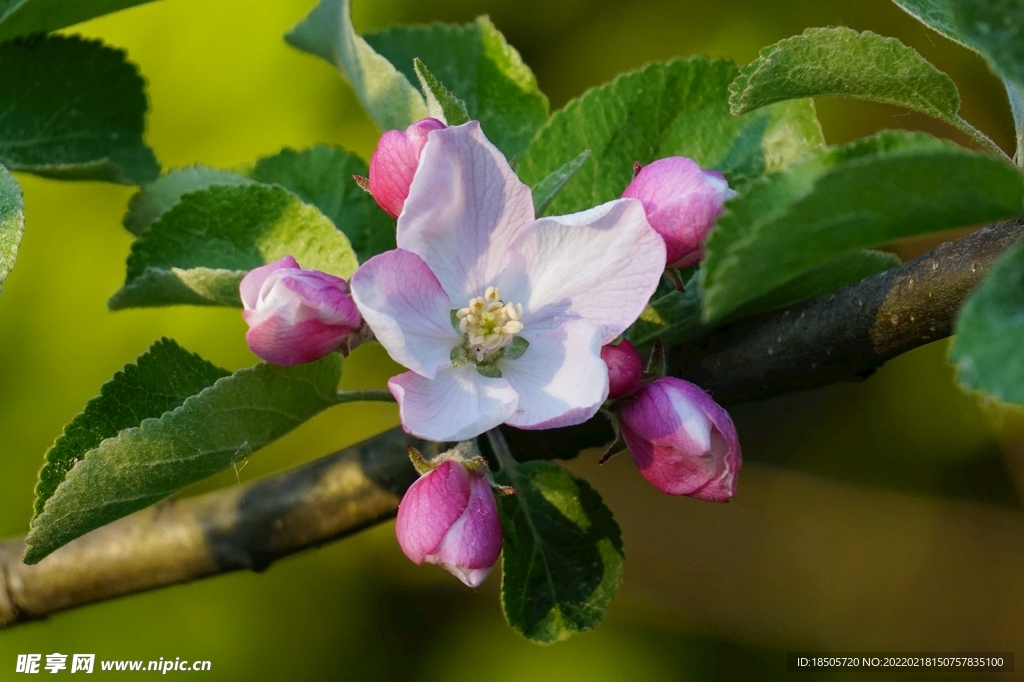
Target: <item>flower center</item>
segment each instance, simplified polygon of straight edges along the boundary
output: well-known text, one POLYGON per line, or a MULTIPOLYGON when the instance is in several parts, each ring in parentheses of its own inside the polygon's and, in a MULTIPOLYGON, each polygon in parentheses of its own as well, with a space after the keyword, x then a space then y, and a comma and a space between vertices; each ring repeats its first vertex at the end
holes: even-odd
POLYGON ((475 354, 477 363, 483 362, 513 342, 515 335, 522 331, 523 325, 520 320, 522 313, 522 304, 504 303, 501 299, 500 291, 495 287, 488 287, 483 297, 474 297, 467 306, 455 312, 459 331, 466 335, 466 349, 475 354))

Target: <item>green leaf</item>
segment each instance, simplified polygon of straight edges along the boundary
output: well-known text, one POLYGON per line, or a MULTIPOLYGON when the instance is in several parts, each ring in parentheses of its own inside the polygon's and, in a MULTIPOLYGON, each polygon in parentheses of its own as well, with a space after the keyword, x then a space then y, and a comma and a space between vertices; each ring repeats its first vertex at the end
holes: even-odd
POLYGON ((44 504, 42 513, 34 518, 26 542, 25 562, 35 563, 77 537, 156 502, 181 489, 225 469, 288 432, 336 402, 342 362, 336 353, 316 362, 290 367, 262 364, 235 372, 185 400, 181 405, 157 419, 148 419, 107 439, 81 456, 44 504))
MULTIPOLYGON (((751 316, 789 306, 799 302, 826 294, 898 265, 900 260, 891 253, 865 250, 852 253, 813 269, 744 306, 727 317, 723 322, 751 316)), ((687 282, 684 291, 673 291, 652 301, 627 333, 629 340, 638 347, 649 347, 659 337, 666 346, 683 343, 711 331, 716 325, 706 323, 702 317, 704 293, 700 283, 700 273, 696 272, 687 282)))
POLYGON ((383 130, 404 129, 417 120, 427 117, 427 106, 422 96, 411 84, 411 80, 401 73, 387 59, 376 52, 363 38, 356 34, 350 18, 350 0, 322 0, 308 16, 286 36, 287 42, 297 48, 321 57, 326 60, 347 76, 356 94, 373 121, 383 130))
POLYGON ((504 532, 503 557, 502 605, 510 625, 528 639, 541 643, 553 643, 594 628, 601 622, 621 582, 624 557, 621 532, 610 511, 590 484, 551 462, 532 461, 504 467, 496 477, 500 483, 514 487, 517 493, 497 498, 504 532))
POLYGON ((151 2, 152 0, 53 0, 0 0, 0 41, 7 41, 13 38, 39 33, 46 33, 123 9, 151 2))
POLYGON ((733 61, 697 58, 652 64, 591 90, 556 113, 538 133, 519 163, 519 176, 531 187, 587 149, 592 154, 553 202, 548 213, 565 214, 580 211, 619 197, 632 178, 634 162, 647 163, 666 156, 681 155, 694 159, 704 167, 717 169, 733 175, 757 176, 785 166, 822 145, 821 131, 809 100, 780 103, 737 117, 729 113, 727 88, 738 72, 733 61))
POLYGON ((963 131, 991 149, 998 151, 994 144, 959 116, 960 96, 953 81, 914 50, 893 38, 887 38, 868 31, 861 33, 845 27, 807 29, 802 35, 790 38, 763 49, 758 59, 742 69, 730 88, 730 105, 733 113, 740 114, 780 101, 819 96, 849 97, 898 105, 930 115, 963 131))
POLYGON ((893 0, 896 4, 922 22, 948 38, 977 52, 986 58, 995 71, 1005 79, 1024 86, 1024 5, 1017 0, 893 0))
POLYGON ((155 181, 143 187, 130 200, 128 210, 123 219, 123 225, 130 232, 136 235, 141 235, 157 220, 173 207, 187 193, 221 184, 236 185, 250 183, 249 179, 232 171, 198 165, 170 170, 155 181))
POLYGON ((240 306, 238 285, 247 271, 292 254, 302 267, 320 270, 347 279, 358 265, 348 239, 321 213, 282 187, 252 183, 238 186, 214 186, 185 195, 134 243, 127 262, 127 276, 125 286, 107 303, 111 309, 180 304, 240 306))
POLYGON ((112 438, 125 429, 137 426, 145 419, 156 418, 178 407, 189 397, 195 395, 230 373, 183 349, 175 341, 165 338, 155 343, 132 364, 127 365, 100 388, 100 394, 89 401, 84 409, 65 428, 63 433, 45 455, 45 460, 36 489, 35 515, 42 513, 45 504, 75 464, 107 438, 112 438))
POLYGON ((558 168, 533 186, 532 191, 535 213, 538 217, 542 216, 551 203, 568 182, 583 165, 590 156, 589 150, 583 150, 577 157, 558 168))
POLYGON ((13 268, 24 231, 24 208, 22 192, 19 185, 6 169, 0 166, 0 293, 5 280, 13 268))
POLYGON ((429 116, 445 121, 449 126, 462 125, 470 120, 465 103, 456 97, 430 72, 422 61, 417 58, 414 62, 414 68, 427 102, 429 116))
POLYGON ((508 45, 503 36, 485 16, 470 24, 462 25, 433 24, 426 26, 400 26, 365 36, 367 42, 413 82, 417 81, 413 61, 417 57, 429 66, 434 76, 465 104, 470 117, 480 121, 484 133, 509 158, 523 154, 536 131, 544 124, 548 117, 548 100, 538 89, 536 78, 515 49, 508 45))
POLYGON ((792 305, 799 302, 829 293, 899 265, 901 261, 897 256, 891 253, 871 250, 861 250, 845 254, 836 259, 815 267, 789 281, 741 308, 736 312, 735 317, 751 316, 792 305))
POLYGON ((811 270, 855 251, 903 238, 1020 215, 1024 206, 1024 181, 1015 167, 1000 158, 978 153, 920 134, 886 132, 874 137, 824 151, 754 185, 729 203, 706 244, 708 254, 703 264, 706 320, 716 319, 811 270))
POLYGON ((660 337, 665 345, 673 345, 696 337, 711 329, 702 319, 703 292, 700 282, 699 273, 695 273, 686 283, 683 291, 672 291, 651 301, 635 323, 628 330, 626 336, 637 348, 648 348, 660 337))
POLYGON ((62 36, 35 37, 0 44, 0 70, 5 76, 0 98, 0 162, 11 170, 29 172, 46 177, 71 180, 98 180, 128 184, 143 184, 157 178, 160 168, 151 149, 142 142, 147 105, 143 81, 134 65, 127 63, 124 52, 103 46, 100 42, 62 36))
MULTIPOLYGON (((258 160, 249 174, 250 178, 266 184, 279 184, 295 194, 306 203, 314 205, 346 235, 361 262, 379 253, 395 248, 395 222, 377 206, 372 197, 356 185, 352 175, 368 175, 367 166, 360 158, 339 147, 318 145, 313 148, 301 151, 286 149, 275 155, 258 160)), ((316 267, 304 263, 298 260, 303 267, 316 267)))
POLYGON ((968 300, 961 311, 956 324, 956 336, 950 351, 950 359, 957 369, 959 382, 969 389, 982 391, 1003 402, 1024 405, 1024 353, 1020 350, 1024 331, 1024 244, 1018 244, 1002 256, 988 276, 968 300))

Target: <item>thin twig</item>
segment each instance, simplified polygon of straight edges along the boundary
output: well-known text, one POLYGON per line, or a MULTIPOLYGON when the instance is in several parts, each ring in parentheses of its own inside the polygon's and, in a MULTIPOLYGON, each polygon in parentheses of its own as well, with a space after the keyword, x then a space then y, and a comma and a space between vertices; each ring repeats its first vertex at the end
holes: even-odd
MULTIPOLYGON (((0 543, 0 629, 82 605, 239 569, 263 570, 278 558, 343 537, 394 516, 401 494, 416 477, 405 448, 411 443, 431 457, 441 449, 393 430, 323 459, 253 483, 179 501, 167 501, 95 531, 67 545, 32 567, 22 564, 23 541, 0 543)), ((715 391, 716 400, 728 405, 861 378, 897 355, 950 334, 957 310, 1002 252, 1024 236, 1024 223, 1014 222, 991 227, 942 246, 920 258, 829 295, 731 326, 673 351, 671 370, 715 391)), ((501 429, 518 459, 568 459, 583 449, 611 442, 612 429, 601 415, 582 426, 545 431, 520 431, 505 427, 501 429)))

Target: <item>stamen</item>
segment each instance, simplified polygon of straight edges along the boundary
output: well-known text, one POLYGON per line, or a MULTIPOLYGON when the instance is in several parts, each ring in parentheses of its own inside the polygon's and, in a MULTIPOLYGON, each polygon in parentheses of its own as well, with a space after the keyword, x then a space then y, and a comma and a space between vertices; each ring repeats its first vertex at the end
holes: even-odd
POLYGON ((466 307, 455 312, 459 331, 465 335, 467 352, 480 363, 510 344, 515 336, 523 330, 521 319, 523 308, 522 304, 514 303, 503 303, 499 289, 495 287, 487 287, 483 297, 474 297, 466 307))

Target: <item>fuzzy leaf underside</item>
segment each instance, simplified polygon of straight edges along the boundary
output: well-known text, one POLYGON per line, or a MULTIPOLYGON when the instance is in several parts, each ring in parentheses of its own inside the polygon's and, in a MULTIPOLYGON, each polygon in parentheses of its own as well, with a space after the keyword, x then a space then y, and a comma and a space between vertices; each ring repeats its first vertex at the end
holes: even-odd
POLYGON ((77 537, 152 504, 181 489, 206 478, 242 460, 337 402, 337 388, 341 373, 341 358, 334 353, 316 362, 290 367, 261 364, 234 373, 182 401, 181 405, 157 418, 143 419, 138 425, 123 430, 79 456, 45 502, 40 513, 34 518, 26 541, 25 561, 33 564, 77 537))
POLYGON ((281 187, 254 183, 242 185, 217 185, 187 194, 137 239, 128 258, 125 286, 110 299, 110 309, 178 304, 241 306, 237 285, 249 270, 291 255, 303 266, 348 279, 359 263, 346 236, 315 207, 304 203, 294 194, 281 187))
POLYGON ((320 56, 346 75, 357 96, 372 119, 382 130, 403 129, 428 115, 425 99, 412 84, 416 80, 407 78, 386 58, 377 53, 354 29, 350 17, 350 0, 321 0, 308 16, 286 35, 287 42, 298 49, 320 56))
POLYGON ((0 165, 0 293, 2 293, 4 282, 14 266, 18 251, 24 232, 24 207, 22 191, 17 182, 4 167, 0 165))

